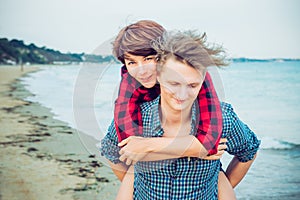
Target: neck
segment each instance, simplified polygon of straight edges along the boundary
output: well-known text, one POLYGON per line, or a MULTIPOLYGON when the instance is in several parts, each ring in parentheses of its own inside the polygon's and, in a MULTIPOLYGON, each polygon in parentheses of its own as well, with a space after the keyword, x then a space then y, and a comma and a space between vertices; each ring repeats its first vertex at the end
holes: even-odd
POLYGON ((163 125, 169 125, 169 124, 173 126, 180 125, 190 122, 191 116, 191 107, 190 109, 180 110, 175 110, 171 108, 162 100, 161 103, 161 121, 163 125))

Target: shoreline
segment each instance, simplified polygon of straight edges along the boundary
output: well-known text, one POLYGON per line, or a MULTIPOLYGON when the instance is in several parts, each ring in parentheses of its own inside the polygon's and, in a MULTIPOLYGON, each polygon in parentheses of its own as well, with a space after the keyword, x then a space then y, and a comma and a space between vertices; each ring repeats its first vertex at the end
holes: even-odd
MULTIPOLYGON (((12 66, 6 67, 0 66, 0 145, 1 149, 0 178, 0 199, 49 199, 49 197, 59 199, 113 199, 120 183, 100 155, 93 156, 95 140, 89 136, 80 133, 75 129, 70 128, 67 123, 54 119, 51 110, 39 104, 22 100, 31 95, 20 81, 14 80, 34 70, 43 70, 43 66, 36 68, 25 66, 24 73, 20 73, 20 67, 12 66), (88 145, 87 150, 83 145, 88 145)), ((244 179, 235 190, 238 199, 265 199, 284 198, 290 200, 299 199, 299 177, 298 173, 300 153, 298 144, 292 148, 278 148, 276 144, 273 148, 261 149, 256 160, 244 179), (275 177, 274 171, 279 172, 275 177)), ((227 166, 225 161, 223 166, 227 166)))
POLYGON ((49 196, 58 199, 114 199, 115 193, 115 187, 120 184, 110 169, 99 155, 90 154, 85 148, 80 139, 82 137, 97 149, 95 145, 96 140, 70 127, 64 122, 54 119, 50 109, 44 107, 38 103, 22 100, 31 95, 17 79, 27 74, 41 69, 38 67, 25 67, 22 73, 19 67, 0 66, 0 81, 1 85, 0 90, 0 139, 1 156, 0 173, 0 199, 49 199, 49 196))

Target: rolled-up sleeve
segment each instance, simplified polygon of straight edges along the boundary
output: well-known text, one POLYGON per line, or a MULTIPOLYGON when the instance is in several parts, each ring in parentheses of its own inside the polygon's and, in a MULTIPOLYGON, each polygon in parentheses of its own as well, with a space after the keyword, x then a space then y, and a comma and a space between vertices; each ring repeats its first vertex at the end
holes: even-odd
POLYGON ((118 140, 117 133, 115 127, 114 122, 113 120, 110 126, 109 125, 108 131, 104 138, 101 141, 101 145, 100 149, 101 155, 106 157, 107 159, 115 164, 122 162, 119 160, 120 154, 119 156, 120 147, 118 147, 118 140))
POLYGON ((223 107, 223 133, 222 137, 226 137, 227 139, 227 152, 231 154, 236 156, 240 162, 246 162, 253 159, 258 150, 260 145, 260 141, 252 130, 238 118, 237 114, 233 111, 233 109, 230 104, 225 104, 223 107))

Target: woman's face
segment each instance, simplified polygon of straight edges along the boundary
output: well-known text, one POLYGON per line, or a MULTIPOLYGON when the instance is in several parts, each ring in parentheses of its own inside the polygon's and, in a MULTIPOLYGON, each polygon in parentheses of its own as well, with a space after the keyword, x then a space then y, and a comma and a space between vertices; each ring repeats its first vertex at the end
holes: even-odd
POLYGON ((126 53, 125 56, 125 64, 130 75, 140 82, 144 87, 148 88, 152 88, 156 83, 156 64, 155 55, 143 56, 138 56, 126 53))

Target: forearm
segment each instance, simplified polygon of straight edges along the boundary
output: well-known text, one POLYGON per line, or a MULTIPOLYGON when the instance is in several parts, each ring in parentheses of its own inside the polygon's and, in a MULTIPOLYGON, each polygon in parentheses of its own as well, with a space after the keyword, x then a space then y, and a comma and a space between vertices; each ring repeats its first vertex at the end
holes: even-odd
POLYGON ((154 161, 163 160, 177 158, 183 157, 185 156, 174 155, 176 154, 171 155, 173 154, 157 153, 150 153, 148 154, 139 161, 154 161))
POLYGON ((109 161, 108 162, 113 172, 117 177, 120 181, 122 181, 126 174, 128 169, 128 166, 122 163, 115 164, 109 161))
MULTIPOLYGON (((180 156, 173 154, 157 153, 152 152, 150 153, 149 153, 144 157, 140 160, 143 161, 154 161, 168 159, 177 158, 180 156)), ((220 143, 218 146, 218 151, 216 154, 207 156, 204 158, 201 159, 212 160, 217 160, 221 158, 227 147, 226 143, 227 141, 227 139, 225 138, 221 138, 220 143)), ((182 154, 184 155, 182 156, 190 156, 188 155, 182 154)), ((192 155, 191 157, 193 157, 192 155)))
POLYGON ((127 171, 127 172, 123 179, 117 195, 116 200, 131 200, 133 199, 134 181, 134 169, 133 164, 127 171))
POLYGON ((240 162, 235 156, 232 160, 228 166, 226 172, 226 174, 233 188, 237 186, 244 177, 248 171, 252 164, 255 159, 256 155, 255 155, 253 159, 247 162, 240 162))
POLYGON ((191 135, 186 136, 173 138, 171 138, 161 137, 149 138, 149 142, 148 146, 149 150, 149 154, 147 154, 147 159, 151 161, 151 156, 156 159, 165 156, 165 158, 163 159, 171 158, 188 157, 186 156, 204 158, 208 153, 206 149, 204 147, 197 139, 197 138, 191 135))

